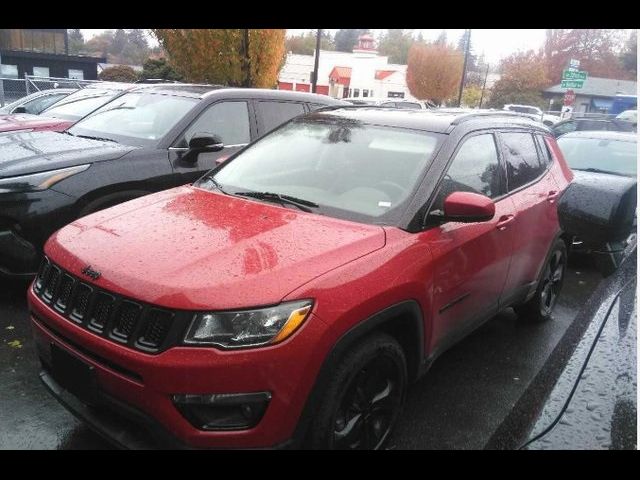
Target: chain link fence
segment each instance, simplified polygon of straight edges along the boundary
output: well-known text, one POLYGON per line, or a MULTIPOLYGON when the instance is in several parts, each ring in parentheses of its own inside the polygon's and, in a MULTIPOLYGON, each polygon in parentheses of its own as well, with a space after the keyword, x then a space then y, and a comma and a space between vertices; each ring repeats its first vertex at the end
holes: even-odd
POLYGON ((56 88, 83 88, 88 85, 94 83, 100 83, 100 81, 92 80, 81 80, 65 78, 47 77, 41 77, 30 75, 26 75, 23 79, 20 78, 0 77, 0 108, 15 101, 23 97, 39 91, 56 88))

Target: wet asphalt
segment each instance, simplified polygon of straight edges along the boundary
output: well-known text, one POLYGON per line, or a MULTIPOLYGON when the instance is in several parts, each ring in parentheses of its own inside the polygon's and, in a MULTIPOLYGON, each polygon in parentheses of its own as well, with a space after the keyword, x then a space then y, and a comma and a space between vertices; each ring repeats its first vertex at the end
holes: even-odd
MULTIPOLYGON (((525 318, 518 318, 510 308, 499 314, 439 358, 425 376, 411 387, 398 426, 386 446, 390 449, 480 449, 488 447, 495 433, 525 394, 527 388, 557 348, 582 307, 603 278, 588 261, 574 258, 569 266, 564 286, 552 321, 540 324, 525 318)), ((49 395, 38 379, 39 365, 27 320, 25 293, 28 286, 26 282, 8 282, 0 280, 0 449, 107 449, 112 447, 76 419, 49 395)), ((500 448, 518 448, 517 441, 500 443, 500 448)))

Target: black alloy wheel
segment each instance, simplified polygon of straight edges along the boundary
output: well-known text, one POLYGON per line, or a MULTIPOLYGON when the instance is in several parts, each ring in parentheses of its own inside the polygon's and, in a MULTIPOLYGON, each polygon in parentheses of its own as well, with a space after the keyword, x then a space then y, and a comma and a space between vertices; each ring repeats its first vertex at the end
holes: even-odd
POLYGON ((543 274, 540 306, 542 315, 551 315, 558 298, 563 283, 566 264, 566 257, 561 250, 555 250, 546 266, 543 274))
POLYGON ((389 435, 391 428, 397 417, 402 400, 402 373, 396 363, 385 355, 380 355, 361 368, 352 379, 340 402, 339 408, 335 416, 333 439, 333 449, 376 449, 380 448, 389 435))

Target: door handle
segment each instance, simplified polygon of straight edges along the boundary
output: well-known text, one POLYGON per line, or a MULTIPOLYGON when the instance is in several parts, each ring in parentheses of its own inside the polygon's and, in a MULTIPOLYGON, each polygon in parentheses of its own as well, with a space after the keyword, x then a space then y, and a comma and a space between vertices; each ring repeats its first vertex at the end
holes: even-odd
POLYGON ((509 214, 508 215, 504 215, 500 217, 498 223, 496 224, 496 228, 501 231, 507 230, 506 229, 509 223, 513 222, 515 219, 515 215, 509 214))
POLYGON ((555 201, 558 197, 560 192, 552 190, 553 191, 549 191, 547 195, 547 201, 550 203, 554 203, 555 201))

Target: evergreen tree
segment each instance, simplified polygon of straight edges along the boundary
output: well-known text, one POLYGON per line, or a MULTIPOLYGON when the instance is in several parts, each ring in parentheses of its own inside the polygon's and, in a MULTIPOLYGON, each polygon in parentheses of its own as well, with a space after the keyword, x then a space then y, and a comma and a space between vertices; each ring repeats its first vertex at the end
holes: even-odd
POLYGON ((80 29, 68 29, 68 53, 72 55, 81 53, 84 47, 85 42, 84 37, 80 29))
POLYGON ((368 32, 368 29, 341 29, 336 32, 335 39, 335 50, 345 52, 351 52, 356 45, 359 37, 363 34, 368 32))

